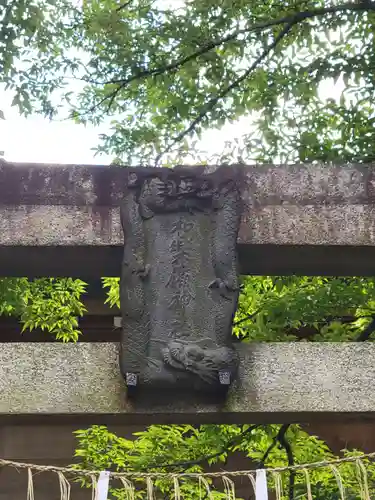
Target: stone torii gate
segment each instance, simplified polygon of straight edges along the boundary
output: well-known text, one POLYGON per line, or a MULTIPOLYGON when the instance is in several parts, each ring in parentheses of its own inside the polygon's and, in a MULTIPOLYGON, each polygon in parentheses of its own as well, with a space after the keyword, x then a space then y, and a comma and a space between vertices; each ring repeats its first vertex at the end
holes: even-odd
MULTIPOLYGON (((0 418, 17 414, 33 422, 47 416, 78 420, 90 416, 90 423, 114 421, 137 424, 187 422, 195 423, 300 422, 318 418, 335 419, 365 414, 371 417, 375 409, 375 398, 372 388, 375 371, 375 346, 370 343, 260 343, 242 344, 236 347, 240 361, 238 378, 223 401, 191 400, 149 405, 126 399, 124 382, 118 367, 118 344, 104 342, 67 344, 51 343, 3 343, 0 352, 0 418)), ((351 165, 340 166, 255 166, 241 167, 243 173, 241 194, 243 207, 237 247, 241 274, 375 275, 375 183, 375 167, 351 165)), ((124 237, 120 220, 120 208, 128 181, 129 170, 123 167, 62 165, 15 164, 0 162, 0 275, 5 276, 66 276, 87 278, 120 275, 124 244, 124 237)))

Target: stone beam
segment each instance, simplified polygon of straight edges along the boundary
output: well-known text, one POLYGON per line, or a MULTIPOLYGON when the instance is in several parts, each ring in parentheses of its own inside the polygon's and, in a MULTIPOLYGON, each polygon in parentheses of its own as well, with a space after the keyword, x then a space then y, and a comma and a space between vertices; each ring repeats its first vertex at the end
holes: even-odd
MULTIPOLYGON (((251 274, 375 275, 374 249, 375 239, 375 166, 351 165, 336 166, 316 165, 295 165, 291 166, 244 166, 243 200, 244 209, 238 244, 241 272, 251 274)), ((20 164, 0 161, 0 276, 74 276, 91 277, 119 275, 123 241, 119 217, 119 207, 127 181, 128 169, 123 167, 107 166, 20 164)))
POLYGON ((176 393, 172 402, 160 404, 160 393, 155 401, 132 403, 126 400, 124 384, 118 369, 118 345, 114 343, 39 344, 25 343, 2 343, 0 351, 0 419, 24 418, 24 422, 41 422, 45 418, 52 422, 51 418, 78 423, 82 421, 144 425, 152 423, 200 423, 204 422, 227 423, 304 422, 322 420, 337 420, 362 416, 372 418, 375 414, 375 394, 372 389, 375 376, 375 343, 282 343, 242 344, 237 347, 241 360, 239 379, 231 388, 226 403, 202 401, 176 401, 176 393))

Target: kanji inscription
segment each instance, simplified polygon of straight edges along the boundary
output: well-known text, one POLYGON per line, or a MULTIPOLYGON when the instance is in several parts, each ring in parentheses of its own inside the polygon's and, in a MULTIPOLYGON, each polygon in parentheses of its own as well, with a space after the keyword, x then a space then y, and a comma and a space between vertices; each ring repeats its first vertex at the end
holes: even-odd
POLYGON ((241 171, 238 167, 222 167, 207 173, 204 168, 182 167, 171 169, 136 169, 129 172, 127 189, 121 208, 121 218, 125 241, 121 281, 122 336, 120 354, 120 366, 126 384, 131 394, 143 387, 169 389, 183 388, 200 392, 225 390, 236 377, 238 362, 236 353, 232 346, 232 321, 236 310, 239 292, 236 246, 241 214, 241 171))

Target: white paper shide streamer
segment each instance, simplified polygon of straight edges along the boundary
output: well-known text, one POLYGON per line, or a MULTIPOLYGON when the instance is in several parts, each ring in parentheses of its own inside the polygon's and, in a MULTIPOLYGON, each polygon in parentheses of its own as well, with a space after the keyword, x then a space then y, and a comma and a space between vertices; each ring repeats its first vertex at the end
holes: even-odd
POLYGON ((108 496, 109 484, 110 472, 106 471, 101 471, 99 477, 96 488, 96 500, 107 500, 108 496))
POLYGON ((268 500, 267 479, 266 474, 266 470, 262 469, 256 471, 256 489, 255 494, 256 500, 268 500))

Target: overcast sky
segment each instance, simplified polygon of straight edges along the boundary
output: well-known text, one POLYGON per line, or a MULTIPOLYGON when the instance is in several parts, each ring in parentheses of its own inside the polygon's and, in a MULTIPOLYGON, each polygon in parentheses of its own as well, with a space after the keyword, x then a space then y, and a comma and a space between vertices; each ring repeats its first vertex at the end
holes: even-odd
MULTIPOLYGON (((79 125, 69 121, 59 122, 52 122, 39 116, 33 116, 26 118, 20 116, 16 109, 11 107, 12 95, 0 88, 0 108, 4 113, 6 120, 0 120, 0 150, 5 151, 5 160, 19 162, 60 163, 93 164, 109 164, 112 157, 107 155, 95 156, 92 150, 98 143, 98 134, 108 131, 103 127, 98 127, 79 125)), ((218 152, 224 142, 245 132, 244 128, 250 126, 248 119, 234 125, 228 125, 219 131, 215 130, 207 131, 203 136, 201 147, 211 155, 218 152)), ((322 86, 320 94, 323 98, 332 97, 340 98, 340 81, 335 87, 330 81, 322 86)))
MULTIPOLYGON (((93 164, 109 164, 113 156, 103 155, 95 157, 92 148, 99 144, 98 134, 109 132, 106 124, 98 127, 79 125, 69 121, 52 122, 39 116, 33 116, 26 118, 20 116, 16 108, 11 108, 12 94, 6 91, 0 85, 0 108, 4 113, 6 120, 0 120, 0 151, 4 151, 5 160, 19 162, 60 163, 93 164)), ((250 118, 244 118, 236 124, 228 125, 219 131, 215 130, 207 131, 203 136, 199 148, 207 153, 207 157, 220 152, 224 142, 240 136, 250 130, 251 124, 250 118)), ((333 97, 338 99, 341 93, 342 81, 335 85, 328 81, 321 86, 321 98, 333 97)), ((172 0, 174 7, 184 4, 184 0, 172 0)), ((171 0, 159 0, 166 7, 171 5, 171 0)))
MULTIPOLYGON (((33 116, 26 118, 20 116, 16 108, 11 107, 12 96, 10 92, 6 92, 0 88, 0 109, 4 112, 5 120, 0 120, 0 150, 4 151, 4 158, 9 161, 20 162, 61 163, 94 164, 107 164, 111 162, 112 156, 107 155, 95 156, 92 150, 99 142, 98 135, 107 131, 106 126, 98 127, 79 125, 69 121, 52 122, 39 116, 33 116)), ((208 131, 204 134, 201 146, 210 155, 218 153, 224 142, 243 133, 244 120, 237 125, 228 125, 218 132, 214 130, 208 131)))

